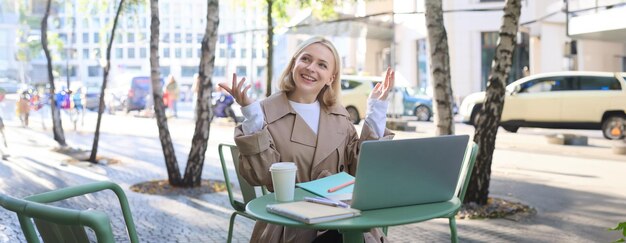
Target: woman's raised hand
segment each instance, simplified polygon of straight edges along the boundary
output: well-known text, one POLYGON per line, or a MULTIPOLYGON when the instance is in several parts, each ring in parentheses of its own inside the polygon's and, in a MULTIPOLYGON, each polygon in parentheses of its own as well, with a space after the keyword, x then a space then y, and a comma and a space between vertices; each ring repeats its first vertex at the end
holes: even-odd
POLYGON ((243 78, 238 82, 237 81, 237 77, 235 73, 233 73, 232 84, 232 88, 229 88, 227 84, 225 83, 219 83, 218 85, 230 94, 231 94, 237 103, 242 107, 244 107, 252 103, 253 101, 249 96, 248 98, 247 91, 251 88, 251 84, 248 84, 244 86, 245 82, 245 77, 243 78))
POLYGON ((389 67, 386 72, 386 75, 385 80, 381 83, 377 83, 374 88, 370 94, 369 98, 371 99, 386 100, 388 95, 391 89, 392 90, 393 89, 395 80, 395 71, 389 67))

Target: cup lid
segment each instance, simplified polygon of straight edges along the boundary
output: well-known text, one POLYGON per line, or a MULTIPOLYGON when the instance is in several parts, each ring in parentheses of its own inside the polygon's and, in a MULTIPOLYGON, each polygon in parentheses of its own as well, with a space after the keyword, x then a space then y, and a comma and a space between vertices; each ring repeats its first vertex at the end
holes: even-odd
POLYGON ((269 170, 272 171, 286 171, 297 170, 297 168, 294 162, 277 162, 279 163, 274 163, 271 165, 269 170))

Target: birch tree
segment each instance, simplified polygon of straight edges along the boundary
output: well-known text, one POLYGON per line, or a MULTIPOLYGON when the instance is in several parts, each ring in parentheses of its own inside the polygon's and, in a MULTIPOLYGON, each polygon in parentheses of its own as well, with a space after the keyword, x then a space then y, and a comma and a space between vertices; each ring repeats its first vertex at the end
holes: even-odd
POLYGON ((41 40, 42 48, 44 52, 46 58, 47 64, 47 69, 48 79, 50 87, 49 92, 49 101, 51 109, 52 118, 53 126, 53 138, 59 145, 64 147, 67 146, 62 125, 59 108, 56 106, 55 97, 55 88, 51 54, 48 47, 48 36, 47 32, 48 28, 48 18, 50 14, 50 7, 51 9, 52 0, 48 0, 46 4, 46 8, 41 24, 41 40))
POLYGON ((447 135, 454 134, 454 124, 452 108, 453 100, 453 94, 451 86, 449 54, 447 35, 443 19, 442 0, 430 0, 425 2, 425 16, 428 34, 428 38, 430 49, 430 54, 431 60, 430 65, 430 69, 433 79, 433 85, 434 93, 433 106, 435 111, 434 122, 436 126, 436 135, 447 135))
POLYGON ((506 81, 512 65, 512 58, 515 47, 521 9, 520 0, 507 0, 505 4, 503 16, 494 58, 492 64, 487 86, 486 95, 486 99, 477 119, 476 130, 474 136, 474 142, 478 143, 479 149, 475 165, 468 187, 465 199, 465 202, 471 202, 481 205, 487 204, 489 190, 491 167, 495 145, 495 141, 504 103, 506 81))
POLYGON ((150 34, 150 60, 151 68, 152 92, 155 108, 155 113, 159 135, 167 170, 169 183, 174 186, 185 187, 195 187, 201 185, 201 180, 202 170, 206 152, 210 130, 209 116, 211 108, 210 99, 213 85, 212 82, 212 76, 215 58, 215 51, 219 18, 219 0, 207 0, 207 22, 201 48, 202 53, 199 68, 199 82, 197 103, 196 124, 184 176, 181 178, 180 172, 171 137, 168 126, 160 80, 160 67, 158 58, 159 40, 159 15, 158 0, 150 0, 151 15, 150 34))

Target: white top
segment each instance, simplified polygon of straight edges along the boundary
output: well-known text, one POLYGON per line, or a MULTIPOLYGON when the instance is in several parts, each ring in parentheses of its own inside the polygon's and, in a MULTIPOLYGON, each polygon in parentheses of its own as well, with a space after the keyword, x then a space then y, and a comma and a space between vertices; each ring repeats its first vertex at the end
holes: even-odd
POLYGON ((313 103, 308 104, 304 103, 298 103, 293 101, 289 101, 290 104, 295 111, 300 115, 316 135, 317 133, 319 124, 320 110, 320 105, 317 100, 313 103))
MULTIPOLYGON (((367 104, 367 110, 365 120, 374 130, 377 133, 378 137, 382 137, 384 133, 386 121, 386 113, 388 105, 388 101, 384 100, 368 99, 367 104)), ((242 124, 242 129, 245 135, 249 135, 261 130, 265 121, 259 101, 256 101, 251 104, 240 109, 245 118, 242 124)), ((320 111, 320 105, 318 101, 311 104, 305 104, 289 101, 294 110, 299 114, 317 135, 320 111)))

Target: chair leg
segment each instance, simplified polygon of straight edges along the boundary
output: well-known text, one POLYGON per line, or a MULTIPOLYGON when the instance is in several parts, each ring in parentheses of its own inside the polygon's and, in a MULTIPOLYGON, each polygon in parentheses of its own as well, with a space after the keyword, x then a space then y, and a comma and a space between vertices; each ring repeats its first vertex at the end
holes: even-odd
POLYGON ((231 243, 232 241, 233 228, 234 224, 234 220, 237 214, 238 213, 234 212, 231 215, 230 220, 228 233, 227 242, 227 243, 231 243))
POLYGON ((449 225, 451 233, 451 242, 456 243, 458 242, 457 234, 457 230, 456 225, 455 216, 451 216, 450 218, 449 216, 449 225))

